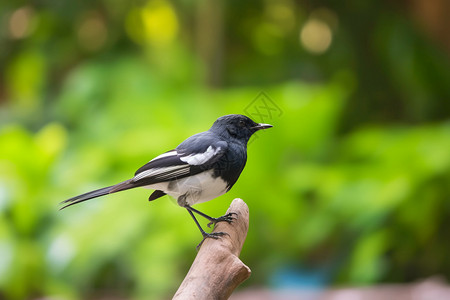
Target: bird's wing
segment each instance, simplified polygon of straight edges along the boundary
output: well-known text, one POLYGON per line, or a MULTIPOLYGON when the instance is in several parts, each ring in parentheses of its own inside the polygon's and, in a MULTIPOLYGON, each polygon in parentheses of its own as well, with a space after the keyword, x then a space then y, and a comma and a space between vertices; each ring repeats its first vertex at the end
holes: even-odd
POLYGON ((177 179, 197 174, 209 169, 223 156, 228 147, 227 143, 214 138, 206 132, 205 133, 194 135, 181 144, 175 149, 159 155, 137 170, 134 177, 118 184, 89 192, 66 200, 61 203, 66 205, 61 209, 90 199, 117 192, 129 189, 177 179))
POLYGON ((226 142, 196 135, 190 138, 181 144, 175 149, 162 154, 156 157, 136 171, 135 176, 130 180, 139 186, 149 185, 165 181, 168 181, 194 175, 210 169, 215 162, 222 157, 228 147, 226 142))

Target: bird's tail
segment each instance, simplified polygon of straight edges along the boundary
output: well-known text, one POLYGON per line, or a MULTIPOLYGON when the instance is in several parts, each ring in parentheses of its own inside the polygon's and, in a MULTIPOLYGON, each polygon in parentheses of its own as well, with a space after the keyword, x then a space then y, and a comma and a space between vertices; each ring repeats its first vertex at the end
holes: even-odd
POLYGON ((126 180, 126 181, 107 187, 88 192, 71 198, 61 202, 60 204, 64 204, 64 205, 60 210, 73 205, 79 203, 108 194, 109 194, 137 187, 131 180, 126 180))

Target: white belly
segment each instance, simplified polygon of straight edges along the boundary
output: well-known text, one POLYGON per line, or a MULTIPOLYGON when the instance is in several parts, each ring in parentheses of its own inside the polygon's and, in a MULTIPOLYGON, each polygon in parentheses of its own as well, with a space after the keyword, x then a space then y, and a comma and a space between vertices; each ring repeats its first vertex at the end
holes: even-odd
POLYGON ((160 190, 177 199, 179 205, 183 206, 185 204, 192 205, 208 201, 226 193, 227 189, 227 185, 225 181, 219 177, 214 178, 212 175, 214 171, 211 170, 203 172, 196 175, 169 182, 158 183, 144 187, 146 188, 160 190))

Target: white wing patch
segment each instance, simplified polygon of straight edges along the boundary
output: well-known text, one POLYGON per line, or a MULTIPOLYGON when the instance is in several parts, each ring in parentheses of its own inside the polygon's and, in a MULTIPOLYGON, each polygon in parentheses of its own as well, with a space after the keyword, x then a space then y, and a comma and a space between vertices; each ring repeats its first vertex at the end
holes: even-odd
POLYGON ((160 179, 168 178, 172 178, 178 176, 184 175, 188 173, 189 173, 189 166, 185 165, 177 165, 173 166, 158 168, 154 168, 147 170, 144 171, 136 175, 133 179, 133 181, 137 181, 143 178, 148 177, 152 177, 160 179))
POLYGON ((210 145, 204 153, 199 153, 188 155, 189 156, 180 157, 180 160, 187 163, 191 165, 201 165, 205 163, 215 156, 221 149, 220 147, 215 148, 215 149, 211 146, 210 145))
POLYGON ((154 161, 165 157, 176 156, 177 156, 177 151, 175 150, 171 150, 156 157, 149 161, 154 161))
POLYGON ((200 153, 192 154, 185 156, 180 156, 176 150, 169 151, 158 156, 151 160, 150 162, 166 158, 173 157, 177 157, 186 164, 169 166, 163 167, 156 167, 149 169, 143 171, 135 175, 135 176, 132 180, 135 182, 144 178, 152 178, 160 180, 171 180, 176 178, 180 176, 188 175, 190 171, 190 165, 201 165, 208 162, 210 160, 221 151, 221 147, 216 148, 209 146, 204 153, 200 153))

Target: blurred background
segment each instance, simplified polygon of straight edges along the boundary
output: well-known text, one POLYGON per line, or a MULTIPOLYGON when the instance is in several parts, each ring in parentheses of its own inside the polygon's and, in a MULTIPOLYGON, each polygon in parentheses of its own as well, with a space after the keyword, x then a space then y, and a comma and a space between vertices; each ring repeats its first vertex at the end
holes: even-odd
POLYGON ((143 189, 114 194, 60 211, 58 203, 75 195, 131 178, 137 168, 162 152, 173 148, 190 135, 208 129, 218 116, 233 113, 247 114, 256 121, 274 124, 274 128, 260 133, 250 141, 247 166, 234 188, 227 195, 195 207, 215 217, 223 214, 234 197, 244 198, 250 208, 250 230, 240 258, 252 269, 252 275, 234 294, 248 299, 253 291, 324 290, 342 287, 377 286, 387 284, 412 284, 430 278, 450 280, 450 4, 447 0, 359 1, 305 1, 283 0, 243 1, 171 1, 167 0, 105 1, 5 1, 0 2, 0 299, 171 299, 194 259, 201 236, 188 214, 167 197, 148 203, 149 191, 143 189))

